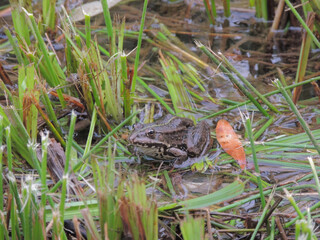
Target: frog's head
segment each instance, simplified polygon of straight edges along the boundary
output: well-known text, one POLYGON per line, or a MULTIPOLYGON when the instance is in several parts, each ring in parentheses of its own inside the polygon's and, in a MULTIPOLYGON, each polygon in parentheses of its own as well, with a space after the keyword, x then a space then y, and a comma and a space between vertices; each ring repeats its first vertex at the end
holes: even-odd
POLYGON ((147 127, 145 125, 141 124, 135 124, 134 126, 134 130, 129 137, 129 142, 134 145, 148 144, 150 140, 155 139, 155 130, 151 126, 147 127))

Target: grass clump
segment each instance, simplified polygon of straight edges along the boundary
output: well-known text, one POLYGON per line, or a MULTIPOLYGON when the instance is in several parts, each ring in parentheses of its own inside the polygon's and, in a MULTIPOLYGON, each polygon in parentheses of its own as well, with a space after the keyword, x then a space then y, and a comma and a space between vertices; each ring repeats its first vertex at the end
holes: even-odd
POLYGON ((120 212, 121 216, 124 226, 124 232, 126 236, 130 236, 134 239, 158 239, 158 213, 157 204, 155 200, 149 199, 147 198, 145 185, 139 178, 137 174, 133 174, 131 178, 126 185, 127 195, 122 197, 120 201, 120 212))
POLYGON ((182 221, 180 222, 180 226, 183 238, 183 239, 188 240, 196 239, 203 240, 209 239, 209 238, 205 236, 205 231, 204 226, 205 228, 205 222, 203 218, 194 218, 188 214, 187 214, 186 218, 182 221))

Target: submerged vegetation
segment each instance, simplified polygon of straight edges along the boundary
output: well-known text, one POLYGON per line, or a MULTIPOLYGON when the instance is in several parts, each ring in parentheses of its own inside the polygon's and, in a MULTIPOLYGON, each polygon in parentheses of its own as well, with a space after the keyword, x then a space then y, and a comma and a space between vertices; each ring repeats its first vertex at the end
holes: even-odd
MULTIPOLYGON (((166 7, 169 12, 183 5, 183 19, 176 20, 174 15, 168 21, 160 15, 151 16, 150 11, 165 2, 150 3, 144 0, 142 12, 129 4, 120 6, 114 13, 110 12, 107 0, 101 0, 104 27, 95 26, 90 13, 83 9, 84 17, 79 24, 74 22, 71 11, 53 1, 43 0, 40 6, 35 3, 12 0, 3 10, 11 6, 12 26, 4 24, 1 30, 6 36, 1 42, 0 85, 0 239, 66 239, 72 235, 78 239, 209 239, 280 239, 318 239, 320 235, 316 219, 320 205, 319 163, 320 159, 320 127, 319 109, 320 87, 319 60, 320 6, 317 0, 301 1, 279 0, 277 7, 274 1, 247 1, 251 7, 255 5, 256 17, 264 19, 249 26, 270 30, 262 33, 263 43, 239 33, 229 33, 233 11, 230 1, 221 1, 222 7, 213 0, 201 3, 203 29, 191 30, 185 22, 189 19, 190 27, 196 21, 190 4, 175 1, 166 7), (212 127, 211 138, 217 139, 212 120, 227 119, 233 125, 239 124, 244 127, 236 129, 242 136, 247 163, 236 161, 222 150, 218 143, 204 156, 175 168, 169 162, 143 161, 133 154, 127 139, 134 123, 149 123, 169 113, 195 121, 207 120, 212 127), (300 52, 277 53, 285 38, 291 26, 299 26, 300 52), (302 102, 302 87, 311 83, 318 98, 309 96, 302 102), (240 63, 248 64, 253 76, 240 70, 240 63), (208 35, 213 45, 207 47, 202 35, 208 35), (261 81, 272 77, 271 87, 261 81), (183 31, 169 26, 182 24, 183 31), (274 19, 271 29, 266 23, 268 19, 274 19), (125 19, 141 22, 138 27, 125 19), (184 42, 182 36, 192 38, 192 42, 184 42), (223 42, 221 50, 213 43, 223 42), (125 12, 124 19, 120 17, 121 10, 125 12), (219 27, 227 31, 219 33, 219 27), (266 56, 271 56, 267 63, 266 56)), ((297 39, 290 44, 297 50, 297 39)))

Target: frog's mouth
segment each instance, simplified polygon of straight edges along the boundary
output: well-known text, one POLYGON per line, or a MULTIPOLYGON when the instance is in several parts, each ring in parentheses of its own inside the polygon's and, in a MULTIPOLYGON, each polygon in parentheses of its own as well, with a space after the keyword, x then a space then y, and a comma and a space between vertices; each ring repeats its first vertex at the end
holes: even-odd
POLYGON ((130 139, 131 144, 136 146, 148 148, 159 148, 164 147, 169 148, 170 146, 170 144, 165 144, 164 142, 152 139, 145 137, 139 137, 141 138, 130 139))
POLYGON ((167 152, 167 149, 163 143, 161 147, 157 147, 156 149, 149 146, 141 146, 135 145, 135 147, 134 148, 136 153, 141 153, 139 154, 143 156, 143 158, 147 157, 145 158, 149 159, 167 160, 169 161, 176 158, 172 153, 167 152))

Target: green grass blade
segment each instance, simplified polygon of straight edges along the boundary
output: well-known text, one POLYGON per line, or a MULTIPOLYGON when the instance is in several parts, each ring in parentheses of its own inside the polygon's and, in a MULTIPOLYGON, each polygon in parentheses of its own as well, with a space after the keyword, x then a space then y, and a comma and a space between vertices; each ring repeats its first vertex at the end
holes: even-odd
POLYGON ((131 87, 131 92, 135 92, 136 83, 138 66, 139 65, 140 53, 143 32, 145 20, 147 8, 148 2, 148 0, 144 0, 143 10, 142 13, 140 27, 138 38, 137 48, 136 53, 134 64, 134 70, 131 87))
POLYGON ((275 216, 272 216, 271 219, 271 223, 270 234, 269 237, 270 235, 270 240, 274 240, 275 236, 275 216))
POLYGON ((273 122, 274 121, 274 117, 272 115, 269 120, 268 118, 268 121, 255 133, 253 139, 255 140, 259 138, 265 131, 273 122))
POLYGON ((295 210, 298 215, 298 216, 300 219, 304 219, 304 216, 292 195, 286 188, 284 188, 284 192, 285 192, 287 198, 295 210))
POLYGON ((251 236, 250 240, 252 240, 256 239, 256 236, 264 220, 267 213, 268 208, 270 204, 273 199, 273 197, 272 197, 274 194, 275 193, 271 193, 271 196, 270 196, 268 201, 267 204, 262 208, 264 208, 262 213, 260 217, 257 225, 252 235, 251 236))
MULTIPOLYGON (((61 193, 60 205, 59 209, 60 215, 60 222, 62 225, 63 226, 64 219, 65 201, 66 201, 67 183, 69 177, 68 173, 70 160, 71 156, 71 152, 73 137, 74 130, 76 119, 76 115, 74 111, 72 111, 71 117, 71 121, 69 130, 68 139, 66 145, 66 159, 64 168, 63 181, 61 193)), ((63 235, 60 236, 63 237, 63 235)))
POLYGON ((28 63, 28 61, 22 57, 21 51, 17 43, 15 38, 13 37, 11 33, 7 27, 4 27, 4 31, 7 36, 11 46, 12 46, 16 57, 18 61, 19 65, 23 65, 21 64, 27 65, 28 63))
MULTIPOLYGON (((39 48, 44 58, 44 62, 49 73, 50 78, 48 79, 47 80, 49 84, 53 87, 56 87, 63 82, 59 80, 57 73, 54 68, 51 60, 50 59, 48 51, 40 33, 39 29, 35 21, 33 14, 31 14, 24 9, 24 10, 30 21, 30 26, 32 30, 35 34, 35 36, 38 42, 39 48)), ((63 98, 61 89, 57 89, 58 96, 63 108, 66 106, 65 102, 63 98)))
POLYGON ((84 155, 90 150, 93 136, 95 127, 96 126, 97 116, 97 111, 95 107, 94 106, 93 111, 91 118, 91 122, 89 132, 87 138, 85 149, 83 153, 84 155))
POLYGON ((91 44, 91 33, 90 20, 90 16, 85 13, 85 23, 86 43, 87 48, 89 49, 91 44))
POLYGON ((193 239, 204 240, 208 238, 205 238, 205 222, 203 218, 194 218, 188 214, 187 215, 183 221, 180 221, 180 227, 183 239, 186 240, 195 240, 193 239))
POLYGON ((196 45, 222 70, 236 86, 240 89, 243 94, 247 96, 252 103, 256 106, 263 115, 269 117, 269 116, 268 112, 264 109, 245 87, 235 78, 233 76, 220 62, 212 53, 212 52, 202 44, 198 42, 196 42, 196 45))
POLYGON ((315 147, 318 153, 319 155, 320 153, 320 147, 317 142, 309 128, 307 123, 306 123, 295 105, 292 100, 283 87, 280 81, 276 79, 275 83, 282 94, 285 98, 291 109, 296 116, 304 130, 307 134, 315 147))
MULTIPOLYGON (((3 136, 3 118, 0 116, 0 153, 0 173, 3 173, 3 152, 4 148, 2 144, 3 136)), ((1 215, 4 211, 4 199, 3 182, 3 174, 0 174, 0 213, 1 215)), ((3 222, 2 223, 0 227, 0 239, 4 239, 5 230, 3 222)))
MULTIPOLYGON (((14 196, 14 200, 16 204, 17 209, 16 209, 15 208, 15 204, 12 204, 11 213, 11 217, 13 221, 10 223, 13 223, 12 228, 18 227, 19 224, 16 225, 17 222, 18 224, 18 220, 14 218, 16 218, 19 216, 22 228, 22 232, 26 232, 25 226, 26 228, 25 221, 26 221, 25 216, 24 216, 22 207, 23 207, 20 196, 18 190, 16 178, 11 169, 7 175, 7 176, 9 180, 10 189, 10 193, 14 196), (16 214, 16 210, 19 212, 16 214)), ((16 234, 20 235, 20 232, 18 228, 16 231, 16 234)), ((7 152, 8 150, 8 145, 7 147, 7 152)))
MULTIPOLYGON (((310 50, 312 40, 310 35, 306 33, 304 33, 302 39, 301 47, 300 52, 298 64, 295 81, 297 83, 303 81, 305 74, 307 66, 310 50)), ((297 104, 300 95, 301 93, 302 86, 298 87, 294 89, 293 97, 294 95, 293 102, 297 104)), ((313 29, 315 19, 315 15, 313 14, 308 14, 308 16, 307 21, 311 29, 313 29)))
POLYGON ((223 63, 232 71, 236 74, 243 83, 253 92, 273 111, 276 113, 279 113, 279 111, 260 93, 257 89, 253 87, 251 83, 242 76, 241 74, 228 60, 220 51, 219 53, 218 53, 221 58, 223 63))
POLYGON ((191 110, 192 109, 190 99, 187 94, 187 92, 182 81, 181 77, 171 59, 163 59, 165 58, 161 59, 160 60, 165 77, 166 84, 175 110, 175 113, 181 116, 185 116, 185 109, 191 110))
POLYGON ((215 5, 215 1, 213 0, 211 0, 211 5, 209 1, 210 0, 203 0, 204 5, 206 10, 207 16, 208 17, 211 24, 214 25, 215 25, 215 18, 213 13, 215 12, 216 15, 215 8, 216 10, 215 5))
POLYGON ((224 12, 224 16, 228 18, 229 17, 231 16, 230 5, 230 0, 223 0, 222 3, 223 1, 224 12))
POLYGON ((82 161, 83 161, 88 158, 91 154, 95 152, 95 150, 96 150, 107 141, 109 137, 110 137, 120 129, 126 124, 137 114, 138 114, 138 111, 133 113, 121 123, 111 131, 102 139, 89 151, 82 157, 82 161))
POLYGON ((9 126, 8 125, 5 129, 6 136, 6 140, 7 156, 7 162, 9 171, 12 171, 13 165, 12 149, 11 134, 11 127, 9 126))
POLYGON ((131 88, 130 83, 130 79, 128 79, 127 68, 127 57, 125 54, 121 54, 120 58, 121 64, 121 70, 122 86, 122 90, 123 94, 122 95, 124 100, 123 101, 125 117, 127 118, 130 115, 131 111, 131 95, 130 91, 131 88))
POLYGON ((136 83, 138 66, 139 65, 140 53, 141 46, 142 40, 142 36, 144 27, 146 12, 147 10, 148 0, 144 0, 143 10, 142 13, 140 27, 138 39, 136 54, 134 64, 134 70, 131 87, 131 92, 135 92, 136 83))
POLYGON ((166 169, 163 173, 164 176, 167 184, 167 186, 172 196, 176 196, 175 190, 174 189, 170 178, 166 169))
POLYGON ((113 37, 113 31, 112 22, 109 9, 108 5, 108 1, 106 0, 101 0, 101 2, 103 10, 104 17, 106 26, 109 39, 110 41, 113 37))
MULTIPOLYGON (((47 169, 47 158, 48 144, 49 137, 48 133, 42 133, 41 139, 42 141, 42 146, 41 151, 42 149, 41 166, 41 185, 42 183, 41 192, 41 207, 43 208, 45 207, 47 198, 46 199, 47 187, 46 179, 47 169)), ((45 214, 43 217, 44 217, 45 220, 45 214)))
POLYGON ((315 185, 317 189, 319 195, 320 197, 320 188, 319 177, 316 170, 313 159, 310 157, 308 157, 309 162, 312 170, 312 172, 314 176, 315 185))
MULTIPOLYGON (((138 111, 135 112, 131 114, 131 115, 115 128, 110 132, 98 143, 89 151, 84 155, 83 155, 82 159, 75 164, 72 169, 72 172, 75 172, 79 170, 84 161, 102 145, 106 142, 105 141, 114 134, 126 124, 135 116, 138 114, 138 111)), ((55 192, 61 184, 62 182, 62 180, 60 180, 51 188, 50 193, 51 193, 55 192)))
POLYGON ((268 6, 267 2, 269 1, 266 0, 261 0, 262 12, 262 17, 265 18, 263 19, 267 21, 268 19, 268 6))
POLYGON ((191 209, 201 208, 205 207, 225 201, 239 195, 240 194, 244 191, 244 185, 245 184, 240 181, 236 181, 217 191, 207 195, 192 199, 184 201, 177 203, 170 204, 159 207, 158 209, 160 212, 172 209, 179 207, 183 207, 178 210, 181 211, 191 209))
POLYGON ((56 11, 56 0, 44 0, 42 1, 43 5, 43 16, 42 14, 44 24, 46 27, 46 29, 49 28, 52 30, 56 29, 55 28, 56 18, 55 9, 56 11))
POLYGON ((28 46, 31 44, 30 38, 29 31, 25 17, 22 13, 24 8, 22 7, 23 3, 24 2, 14 1, 11 2, 12 12, 12 18, 15 30, 18 35, 19 35, 20 39, 22 39, 26 42, 28 46))
MULTIPOLYGON (((206 116, 205 117, 198 119, 201 120, 202 120, 215 117, 222 114, 232 110, 234 109, 245 105, 251 103, 251 101, 249 100, 244 102, 243 102, 236 105, 232 106, 228 108, 214 113, 206 116)), ((320 77, 314 77, 299 83, 296 83, 286 87, 283 88, 286 90, 291 89, 296 87, 299 86, 309 83, 319 80, 320 80, 320 77)), ((262 96, 268 97, 281 92, 279 89, 265 94, 262 96)))
POLYGON ((137 81, 154 97, 162 104, 162 106, 166 108, 170 114, 175 115, 175 111, 163 100, 160 96, 147 85, 141 78, 137 77, 137 81))
POLYGON ((251 147, 253 162, 254 160, 255 172, 257 176, 258 184, 260 195, 260 197, 262 208, 264 208, 266 207, 266 203, 263 192, 263 188, 261 178, 258 162, 256 154, 256 151, 254 142, 254 138, 252 132, 251 124, 249 116, 244 116, 246 115, 242 114, 242 118, 245 125, 246 129, 250 142, 251 147))

